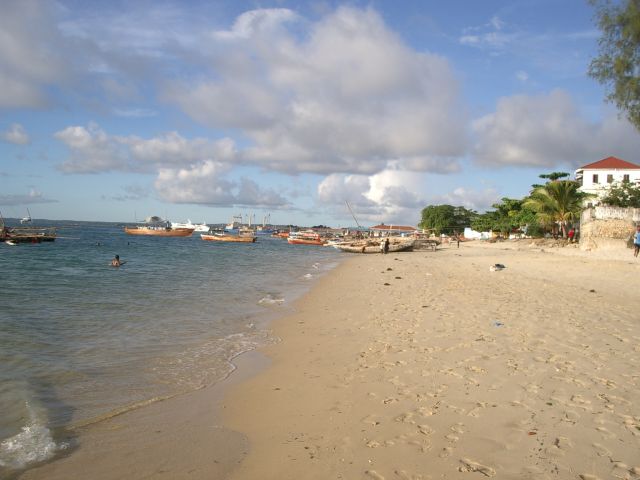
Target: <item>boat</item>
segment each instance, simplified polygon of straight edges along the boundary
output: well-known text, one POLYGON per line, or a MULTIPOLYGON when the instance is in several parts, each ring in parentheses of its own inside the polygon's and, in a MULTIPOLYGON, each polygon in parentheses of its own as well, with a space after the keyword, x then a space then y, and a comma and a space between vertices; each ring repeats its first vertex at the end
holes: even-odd
POLYGON ((172 222, 171 227, 175 229, 180 228, 192 228, 196 232, 207 232, 211 229, 205 222, 196 224, 192 223, 190 219, 187 219, 187 223, 172 222))
POLYGON ((276 231, 270 236, 277 238, 287 239, 289 236, 290 231, 276 231))
POLYGON ((319 234, 311 230, 304 231, 290 232, 287 238, 288 243, 292 244, 311 245, 324 245, 325 241, 319 234))
POLYGON ((235 234, 225 231, 211 231, 207 234, 201 234, 201 239, 205 241, 227 242, 248 243, 252 243, 256 242, 256 236, 252 229, 242 228, 235 234))
POLYGON ((229 231, 237 232, 238 230, 242 225, 242 215, 236 215, 238 216, 233 216, 230 223, 225 226, 224 230, 229 231))
MULTIPOLYGON (((359 240, 353 242, 337 244, 333 246, 342 251, 353 253, 380 253, 380 240, 359 240)), ((414 240, 405 238, 390 238, 390 241, 388 251, 390 253, 394 252, 409 251, 413 250, 414 240)))
POLYGON ((164 220, 161 217, 153 216, 146 219, 143 225, 132 227, 124 227, 125 233, 131 235, 162 236, 160 237, 184 237, 191 236, 195 229, 193 228, 173 228, 171 222, 164 220))
POLYGON ((27 216, 23 217, 20 221, 21 224, 29 224, 33 221, 32 220, 29 209, 27 207, 27 216))

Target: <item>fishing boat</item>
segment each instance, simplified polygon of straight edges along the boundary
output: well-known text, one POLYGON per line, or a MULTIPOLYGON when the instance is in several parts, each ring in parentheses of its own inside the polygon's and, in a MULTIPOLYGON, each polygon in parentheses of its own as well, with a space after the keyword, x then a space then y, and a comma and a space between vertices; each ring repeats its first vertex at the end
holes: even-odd
POLYGON ((189 218, 186 223, 174 222, 171 223, 171 227, 174 229, 181 228, 192 228, 196 232, 208 232, 210 228, 205 222, 193 224, 189 218))
POLYGON ((161 217, 153 216, 146 219, 143 225, 132 227, 124 227, 125 233, 131 235, 159 236, 164 237, 184 237, 191 236, 194 231, 194 228, 173 228, 171 222, 164 220, 161 217))
MULTIPOLYGON (((360 240, 352 242, 337 244, 333 246, 340 250, 351 253, 381 253, 380 244, 380 240, 360 240)), ((414 243, 414 239, 398 238, 391 238, 388 249, 388 253, 396 252, 409 251, 413 250, 414 243)))
POLYGON ((311 245, 324 245, 325 241, 319 234, 311 230, 304 231, 290 232, 287 238, 288 243, 292 244, 311 245))
POLYGON ((200 234, 203 241, 225 242, 250 243, 256 242, 256 236, 252 229, 242 228, 235 234, 225 231, 211 231, 207 234, 200 234))

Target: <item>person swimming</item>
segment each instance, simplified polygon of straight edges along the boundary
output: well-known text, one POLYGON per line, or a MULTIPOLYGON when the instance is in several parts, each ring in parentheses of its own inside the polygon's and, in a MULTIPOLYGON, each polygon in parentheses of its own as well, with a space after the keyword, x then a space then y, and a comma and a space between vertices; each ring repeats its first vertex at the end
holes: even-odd
POLYGON ((122 263, 120 260, 119 255, 115 255, 111 262, 111 266, 116 267, 118 267, 122 265, 122 263))

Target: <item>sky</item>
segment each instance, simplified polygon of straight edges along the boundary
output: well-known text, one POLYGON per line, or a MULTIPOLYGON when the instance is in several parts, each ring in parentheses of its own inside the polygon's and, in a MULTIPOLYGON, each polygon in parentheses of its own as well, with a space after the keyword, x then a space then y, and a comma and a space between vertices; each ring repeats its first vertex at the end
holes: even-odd
POLYGON ((640 163, 640 134, 605 100, 605 88, 586 75, 589 63, 597 55, 599 32, 595 25, 593 7, 585 0, 457 0, 287 1, 0 0, 0 213, 5 217, 24 217, 28 210, 35 219, 131 222, 154 214, 175 221, 222 223, 241 213, 259 223, 344 226, 355 225, 347 201, 359 223, 368 226, 378 223, 416 225, 425 206, 445 203, 484 212, 503 197, 524 198, 541 173, 569 171, 609 156, 640 163))

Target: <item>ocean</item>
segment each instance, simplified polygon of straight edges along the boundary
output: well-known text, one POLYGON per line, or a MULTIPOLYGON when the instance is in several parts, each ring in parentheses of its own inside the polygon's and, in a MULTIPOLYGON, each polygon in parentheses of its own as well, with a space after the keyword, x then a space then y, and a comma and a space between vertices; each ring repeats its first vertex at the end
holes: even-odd
POLYGON ((233 357, 276 340, 269 334, 269 321, 290 311, 292 301, 309 289, 314 280, 338 264, 342 254, 334 248, 290 245, 284 240, 259 235, 256 244, 202 242, 198 233, 186 238, 163 238, 125 235, 121 224, 77 222, 49 222, 59 228, 56 242, 11 246, 0 242, 0 477, 51 458, 64 451, 73 429, 155 401, 215 384, 233 372, 233 357), (108 266, 116 253, 125 264, 119 268, 108 266))

